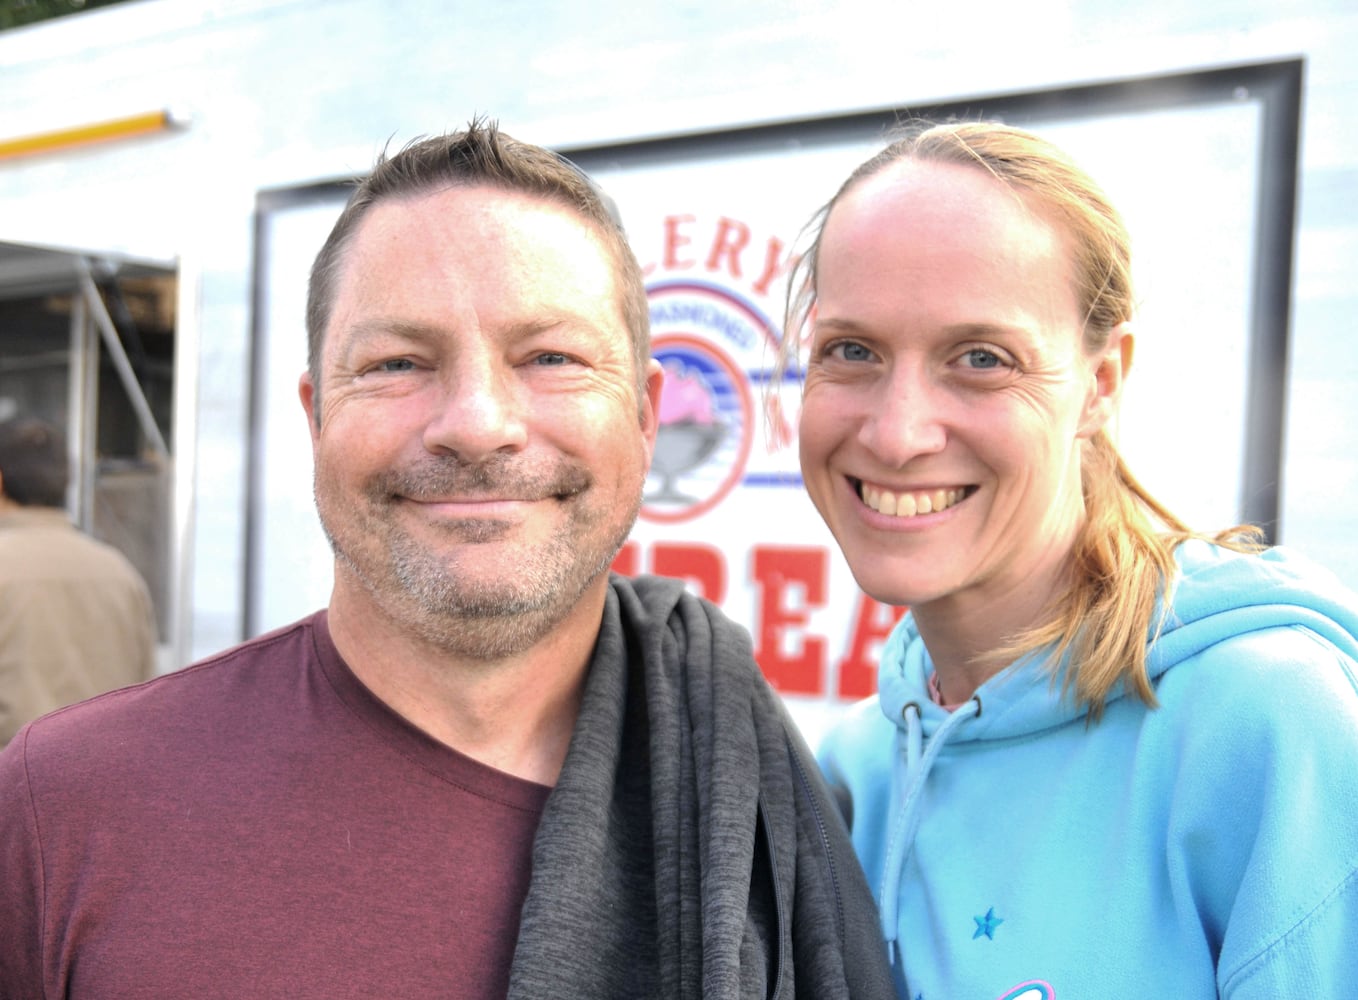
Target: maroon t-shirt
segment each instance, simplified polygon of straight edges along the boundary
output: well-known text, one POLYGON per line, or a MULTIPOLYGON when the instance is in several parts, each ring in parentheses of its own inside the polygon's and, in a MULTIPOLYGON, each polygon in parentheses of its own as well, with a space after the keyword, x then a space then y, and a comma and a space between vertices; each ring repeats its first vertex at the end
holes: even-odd
POLYGON ((391 711, 358 682, 334 651, 322 613, 179 672, 57 712, 35 724, 0 757, 0 997, 234 997, 503 997, 529 879, 532 839, 550 789, 490 769, 438 743, 391 711))

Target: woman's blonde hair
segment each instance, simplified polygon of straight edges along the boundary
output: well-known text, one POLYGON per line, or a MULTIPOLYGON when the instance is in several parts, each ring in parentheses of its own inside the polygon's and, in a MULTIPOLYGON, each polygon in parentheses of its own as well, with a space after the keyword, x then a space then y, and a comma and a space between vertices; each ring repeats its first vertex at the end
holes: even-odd
MULTIPOLYGON (((1185 539, 1209 537, 1193 531, 1150 495, 1129 472, 1108 432, 1101 430, 1083 446, 1081 469, 1086 518, 1071 553, 1069 582, 1044 619, 987 655, 995 663, 1007 663, 1042 647, 1054 645, 1053 668, 1069 653, 1069 667, 1059 680, 1096 722, 1118 683, 1150 705, 1157 703, 1146 670, 1147 648, 1163 623, 1155 618, 1158 600, 1174 570, 1174 551, 1185 539)), ((815 304, 820 240, 828 216, 845 193, 892 164, 907 160, 954 164, 983 170, 1010 188, 1062 230, 1072 248, 1077 301, 1084 313, 1084 347, 1090 355, 1102 352, 1115 328, 1131 318, 1134 306, 1129 235, 1120 216, 1098 185, 1059 148, 1027 130, 992 122, 911 123, 887 147, 859 166, 809 224, 810 245, 795 264, 789 285, 784 339, 779 357, 780 374, 797 363, 815 304)), ((1239 525, 1210 538, 1239 550, 1257 548, 1258 529, 1239 525)))

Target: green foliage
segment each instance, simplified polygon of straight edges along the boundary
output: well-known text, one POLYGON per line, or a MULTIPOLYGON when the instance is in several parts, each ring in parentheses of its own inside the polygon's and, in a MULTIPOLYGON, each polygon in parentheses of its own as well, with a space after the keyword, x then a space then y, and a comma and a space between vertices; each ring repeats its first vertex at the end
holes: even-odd
POLYGON ((96 7, 108 6, 126 0, 0 0, 0 30, 22 26, 50 19, 77 13, 96 7))

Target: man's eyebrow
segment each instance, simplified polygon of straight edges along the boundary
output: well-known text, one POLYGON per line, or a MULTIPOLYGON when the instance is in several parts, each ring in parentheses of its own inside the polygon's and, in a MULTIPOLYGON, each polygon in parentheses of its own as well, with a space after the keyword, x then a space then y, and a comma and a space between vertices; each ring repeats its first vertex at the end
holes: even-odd
POLYGON ((362 319, 335 331, 335 363, 342 369, 347 369, 358 363, 358 355, 375 342, 381 342, 394 347, 416 347, 433 343, 439 335, 433 326, 385 317, 371 317, 362 319))
MULTIPOLYGON (((356 322, 344 331, 357 337, 384 335, 390 335, 415 340, 424 340, 447 335, 447 328, 437 324, 428 324, 392 317, 370 317, 356 322)), ((546 332, 565 327, 595 326, 593 318, 568 310, 560 310, 543 314, 538 318, 520 320, 509 325, 505 331, 513 336, 523 336, 546 332)))
POLYGON ((590 318, 569 312, 564 312, 537 320, 521 322, 514 325, 508 331, 509 335, 516 339, 527 339, 537 336, 556 333, 593 335, 599 332, 599 325, 590 318))
POLYGON ((343 332, 346 342, 355 342, 382 336, 389 336, 412 341, 426 341, 440 336, 440 331, 433 326, 391 318, 376 317, 361 320, 346 328, 343 332))
MULTIPOLYGON (((340 357, 344 358, 374 340, 396 341, 413 346, 428 345, 444 345, 451 339, 456 342, 456 333, 436 324, 428 324, 392 317, 370 317, 358 321, 341 331, 338 340, 340 357)), ((590 335, 597 332, 597 326, 588 318, 568 311, 516 322, 500 332, 499 336, 509 342, 524 341, 537 337, 559 333, 573 336, 590 335)))

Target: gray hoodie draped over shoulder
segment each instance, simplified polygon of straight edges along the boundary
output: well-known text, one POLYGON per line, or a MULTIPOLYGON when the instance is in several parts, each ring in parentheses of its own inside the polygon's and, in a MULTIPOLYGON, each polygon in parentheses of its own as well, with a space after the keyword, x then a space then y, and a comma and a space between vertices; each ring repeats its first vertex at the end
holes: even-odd
POLYGON ((840 817, 800 735, 753 660, 749 636, 710 604, 687 593, 677 580, 613 577, 573 741, 535 840, 532 876, 512 972, 510 997, 564 1000, 731 998, 888 998, 894 996, 871 896, 840 817))

